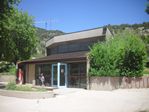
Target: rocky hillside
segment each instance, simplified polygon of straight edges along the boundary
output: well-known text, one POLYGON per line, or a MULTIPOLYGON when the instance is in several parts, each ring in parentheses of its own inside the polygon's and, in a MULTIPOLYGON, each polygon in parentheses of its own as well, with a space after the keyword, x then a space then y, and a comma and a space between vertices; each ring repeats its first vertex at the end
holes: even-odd
POLYGON ((115 34, 124 30, 128 29, 137 31, 139 34, 144 35, 149 35, 149 22, 145 22, 141 24, 128 24, 114 25, 107 25, 107 26, 113 34, 115 34))

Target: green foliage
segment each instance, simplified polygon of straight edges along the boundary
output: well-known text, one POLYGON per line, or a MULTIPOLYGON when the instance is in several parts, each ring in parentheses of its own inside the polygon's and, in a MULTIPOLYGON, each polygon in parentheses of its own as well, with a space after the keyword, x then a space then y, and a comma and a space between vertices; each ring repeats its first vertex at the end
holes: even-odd
POLYGON ((6 89, 9 90, 15 90, 16 88, 16 83, 14 82, 10 82, 6 85, 6 89))
POLYGON ((148 15, 149 13, 149 0, 147 0, 147 5, 145 10, 148 15))
POLYGON ((149 68, 147 67, 145 67, 143 71, 143 75, 148 76, 149 74, 149 68))
POLYGON ((14 64, 9 62, 3 61, 1 61, 0 64, 0 73, 4 73, 14 75, 16 74, 16 68, 14 64))
POLYGON ((126 24, 114 25, 110 25, 110 24, 105 27, 107 27, 111 30, 110 31, 114 33, 115 34, 122 32, 124 32, 122 31, 126 29, 135 30, 139 32, 137 33, 143 33, 141 32, 145 33, 141 35, 147 34, 148 36, 149 34, 149 32, 145 30, 149 29, 149 22, 144 22, 140 24, 126 24))
POLYGON ((46 89, 44 88, 33 88, 32 85, 27 84, 29 85, 18 85, 14 82, 11 82, 7 84, 6 87, 7 90, 11 90, 22 91, 38 91, 36 92, 41 91, 46 91, 46 89))
POLYGON ((149 57, 149 29, 148 31, 149 27, 149 22, 144 22, 140 24, 133 24, 129 25, 131 24, 127 24, 113 25, 107 25, 107 26, 113 34, 117 34, 123 32, 125 30, 135 31, 138 35, 141 35, 139 37, 142 39, 146 46, 148 55, 149 57))
POLYGON ((37 30, 36 31, 36 35, 38 39, 38 40, 37 44, 36 49, 32 56, 35 57, 40 57, 45 56, 45 48, 46 50, 45 43, 46 41, 54 37, 55 36, 61 35, 64 34, 62 31, 56 30, 47 30, 40 28, 36 28, 37 30))
POLYGON ((91 75, 102 76, 141 76, 144 68, 144 64, 146 60, 146 50, 145 46, 143 42, 139 37, 139 36, 132 32, 125 31, 125 32, 115 35, 112 39, 106 42, 101 43, 97 43, 92 47, 89 55, 90 61, 90 73, 91 75))
POLYGON ((17 85, 15 90, 22 91, 32 91, 32 86, 28 85, 17 85))
POLYGON ((19 11, 15 8, 15 2, 16 4, 18 0, 3 0, 1 1, 5 1, 3 7, 3 13, 0 14, 1 19, 0 20, 0 27, 1 25, 0 32, 0 43, 1 47, 0 52, 0 60, 12 62, 16 63, 18 60, 22 60, 29 59, 32 53, 35 48, 36 44, 36 30, 33 24, 33 18, 26 13, 19 11), (7 7, 7 4, 11 5, 7 7))
POLYGON ((15 75, 16 75, 16 65, 15 67, 14 65, 10 67, 8 71, 10 73, 8 74, 15 75))

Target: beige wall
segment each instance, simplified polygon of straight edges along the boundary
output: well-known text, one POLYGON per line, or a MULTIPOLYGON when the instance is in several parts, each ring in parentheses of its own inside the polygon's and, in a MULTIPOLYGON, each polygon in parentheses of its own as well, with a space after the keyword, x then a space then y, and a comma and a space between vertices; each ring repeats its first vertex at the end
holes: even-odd
POLYGON ((28 64, 28 68, 27 79, 27 83, 32 83, 33 80, 35 80, 35 64, 28 64))
POLYGON ((112 90, 120 88, 149 88, 149 76, 143 76, 141 77, 135 78, 131 77, 133 78, 129 77, 90 77, 89 84, 89 89, 94 90, 112 90))
POLYGON ((90 81, 89 84, 90 82, 89 89, 94 90, 112 90, 120 88, 119 87, 119 77, 90 77, 90 81))
POLYGON ((15 82, 16 80, 16 75, 11 75, 3 73, 0 73, 0 82, 15 82))

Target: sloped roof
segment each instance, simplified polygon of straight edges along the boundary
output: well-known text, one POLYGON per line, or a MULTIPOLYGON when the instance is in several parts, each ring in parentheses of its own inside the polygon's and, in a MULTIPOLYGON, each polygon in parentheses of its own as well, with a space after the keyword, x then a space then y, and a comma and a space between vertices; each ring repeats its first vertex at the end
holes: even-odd
POLYGON ((106 31, 107 33, 107 28, 99 27, 101 28, 97 28, 86 30, 81 31, 77 32, 74 32, 58 36, 56 36, 46 42, 46 47, 48 47, 52 45, 53 44, 63 42, 71 41, 76 40, 89 38, 103 36, 107 35, 106 31))
POLYGON ((79 60, 83 59, 81 60, 86 60, 87 55, 88 51, 83 51, 81 52, 74 52, 70 53, 56 54, 51 55, 40 58, 29 60, 19 62, 22 63, 31 63, 46 62, 61 61, 68 61, 79 60))

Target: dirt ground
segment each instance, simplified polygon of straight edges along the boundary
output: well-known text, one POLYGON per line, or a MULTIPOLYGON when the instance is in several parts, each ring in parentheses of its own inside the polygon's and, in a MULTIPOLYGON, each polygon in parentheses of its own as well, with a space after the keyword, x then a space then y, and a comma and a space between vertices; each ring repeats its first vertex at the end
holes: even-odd
POLYGON ((58 89, 54 91, 57 95, 55 98, 43 99, 28 99, 16 98, 12 97, 0 96, 0 112, 149 112, 149 89, 122 89, 111 91, 94 91, 79 89, 58 89))

